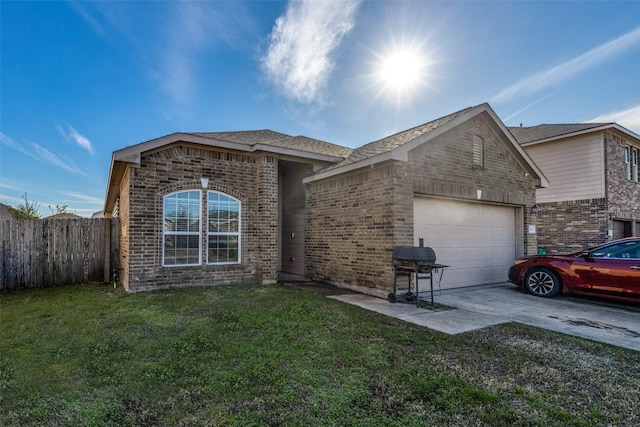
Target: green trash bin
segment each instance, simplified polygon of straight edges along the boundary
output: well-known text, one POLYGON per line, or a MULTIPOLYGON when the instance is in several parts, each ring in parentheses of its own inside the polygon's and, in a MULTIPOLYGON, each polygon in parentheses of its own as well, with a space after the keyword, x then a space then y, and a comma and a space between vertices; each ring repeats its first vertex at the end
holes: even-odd
POLYGON ((544 247, 540 247, 538 248, 537 249, 537 254, 539 255, 543 255, 547 254, 548 250, 548 248, 544 247))

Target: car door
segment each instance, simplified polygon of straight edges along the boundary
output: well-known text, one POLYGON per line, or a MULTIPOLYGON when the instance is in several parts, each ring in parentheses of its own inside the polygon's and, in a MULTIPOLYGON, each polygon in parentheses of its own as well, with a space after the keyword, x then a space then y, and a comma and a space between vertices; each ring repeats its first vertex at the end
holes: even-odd
POLYGON ((640 241, 631 240, 616 243, 598 248, 590 252, 584 263, 580 263, 581 267, 577 272, 591 292, 595 292, 630 297, 634 294, 640 299, 640 241))

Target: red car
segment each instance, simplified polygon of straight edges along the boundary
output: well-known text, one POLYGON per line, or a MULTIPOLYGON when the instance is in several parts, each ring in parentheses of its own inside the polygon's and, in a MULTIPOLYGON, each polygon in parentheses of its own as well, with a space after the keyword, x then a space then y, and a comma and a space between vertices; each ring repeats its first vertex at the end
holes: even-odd
POLYGON ((531 294, 542 297, 552 297, 561 292, 576 294, 597 296, 635 303, 640 303, 640 237, 632 237, 614 241, 583 251, 566 255, 541 255, 519 258, 509 270, 508 275, 509 281, 525 289, 531 294))

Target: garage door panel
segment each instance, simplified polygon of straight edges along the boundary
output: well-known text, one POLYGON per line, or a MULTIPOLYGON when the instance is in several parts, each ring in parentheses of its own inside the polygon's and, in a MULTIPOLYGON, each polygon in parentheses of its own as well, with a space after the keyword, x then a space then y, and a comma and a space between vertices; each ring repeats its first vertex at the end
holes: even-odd
POLYGON ((437 262, 451 266, 445 270, 440 285, 442 289, 505 281, 508 268, 516 258, 515 209, 511 207, 437 199, 416 197, 414 201, 414 237, 416 246, 419 238, 423 238, 425 246, 431 246, 436 252, 437 262))

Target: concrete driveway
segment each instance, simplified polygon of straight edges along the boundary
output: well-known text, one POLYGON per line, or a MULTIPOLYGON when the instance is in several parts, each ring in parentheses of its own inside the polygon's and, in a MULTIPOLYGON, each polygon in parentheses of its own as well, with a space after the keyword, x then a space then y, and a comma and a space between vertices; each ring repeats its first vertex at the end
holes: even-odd
POLYGON ((601 302, 596 300, 562 296, 550 299, 541 298, 530 295, 511 284, 505 283, 448 290, 436 291, 434 299, 436 303, 448 306, 455 309, 435 312, 427 309, 419 308, 412 304, 391 304, 387 300, 365 295, 352 293, 337 295, 327 295, 329 297, 449 334, 456 334, 492 325, 508 322, 517 322, 605 343, 640 351, 640 306, 601 302))

